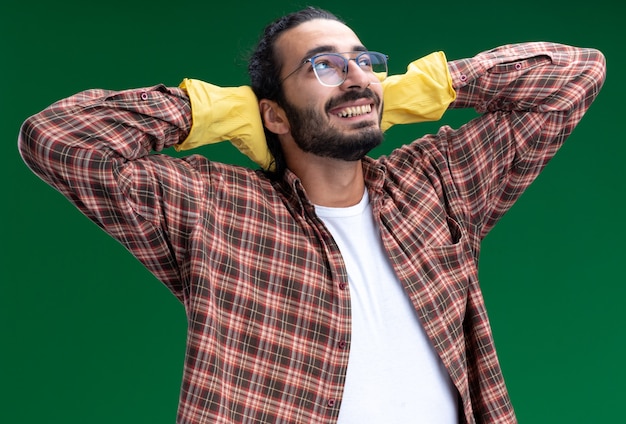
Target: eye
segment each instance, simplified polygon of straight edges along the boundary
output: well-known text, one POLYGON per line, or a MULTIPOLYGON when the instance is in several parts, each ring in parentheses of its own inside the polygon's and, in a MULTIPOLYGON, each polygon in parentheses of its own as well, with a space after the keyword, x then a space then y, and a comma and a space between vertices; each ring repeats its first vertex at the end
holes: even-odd
POLYGON ((312 62, 313 67, 316 72, 323 72, 327 73, 334 72, 338 73, 343 72, 345 67, 346 63, 345 59, 341 56, 336 54, 325 54, 315 57, 312 62))
POLYGON ((322 71, 330 69, 328 68, 333 68, 333 65, 328 59, 324 58, 316 58, 312 63, 312 67, 317 71, 322 71))
POLYGON ((356 59, 357 63, 361 68, 366 69, 372 69, 372 60, 369 54, 360 54, 356 59))

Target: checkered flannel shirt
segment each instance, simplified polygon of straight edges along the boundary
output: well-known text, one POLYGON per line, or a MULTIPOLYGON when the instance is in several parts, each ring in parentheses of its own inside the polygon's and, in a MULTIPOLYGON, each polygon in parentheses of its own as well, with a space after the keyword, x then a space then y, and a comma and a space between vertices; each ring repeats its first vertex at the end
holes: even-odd
MULTIPOLYGON (((188 339, 177 421, 183 423, 334 423, 338 417, 349 357, 351 336, 350 291, 346 270, 336 243, 315 213, 298 178, 289 171, 281 181, 271 181, 260 171, 214 162, 196 154, 178 159, 158 152, 185 139, 191 126, 190 101, 180 89, 159 86, 126 91, 88 90, 54 104, 25 122, 20 132, 19 149, 29 167, 123 245, 181 300, 188 315, 188 339)), ((505 46, 448 63, 457 97, 451 108, 475 108, 481 115, 458 129, 447 127, 399 148, 383 158, 364 160, 366 185, 381 239, 392 265, 458 391, 461 415, 467 423, 516 423, 497 357, 476 271, 481 240, 539 173, 586 112, 605 79, 605 61, 600 51, 540 42, 505 46)))

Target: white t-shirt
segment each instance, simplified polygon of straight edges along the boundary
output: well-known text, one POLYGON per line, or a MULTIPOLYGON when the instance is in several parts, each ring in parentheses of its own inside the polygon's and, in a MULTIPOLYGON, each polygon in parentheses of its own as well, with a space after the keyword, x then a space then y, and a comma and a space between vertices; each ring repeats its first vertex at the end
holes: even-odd
POLYGON ((349 208, 332 208, 316 206, 316 211, 331 233, 341 252, 346 266, 349 279, 352 314, 352 337, 346 382, 338 422, 342 424, 406 424, 410 423, 449 424, 458 423, 458 408, 456 392, 446 370, 425 333, 414 308, 391 267, 373 218, 369 199, 366 192, 360 203, 349 208))

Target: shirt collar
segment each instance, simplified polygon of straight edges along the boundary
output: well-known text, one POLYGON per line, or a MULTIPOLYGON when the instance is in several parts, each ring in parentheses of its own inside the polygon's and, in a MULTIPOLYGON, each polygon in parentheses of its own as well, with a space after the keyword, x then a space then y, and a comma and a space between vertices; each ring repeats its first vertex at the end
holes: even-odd
MULTIPOLYGON (((282 179, 274 184, 275 188, 283 194, 289 204, 300 212, 314 210, 314 206, 306 194, 306 193, 299 177, 287 168, 282 179)), ((371 202, 383 193, 384 182, 386 175, 386 167, 377 160, 365 156, 362 160, 362 164, 364 172, 365 185, 371 202)))

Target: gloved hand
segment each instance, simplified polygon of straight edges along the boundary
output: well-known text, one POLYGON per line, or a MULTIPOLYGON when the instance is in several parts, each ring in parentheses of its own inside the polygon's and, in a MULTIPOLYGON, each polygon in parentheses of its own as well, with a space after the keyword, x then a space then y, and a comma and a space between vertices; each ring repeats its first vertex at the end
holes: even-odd
MULTIPOLYGON (((176 150, 185 150, 229 139, 239 150, 264 169, 270 169, 273 159, 267 147, 257 99, 250 87, 245 86, 223 88, 199 80, 185 79, 180 85, 190 97, 193 123, 188 137, 181 143, 175 146, 176 150)), ((456 96, 447 65, 446 57, 443 52, 436 52, 416 60, 409 65, 405 74, 389 76, 382 82, 383 88, 384 109, 380 128, 385 131, 394 125, 439 120, 456 96)))
POLYGON ((228 140, 244 154, 265 169, 269 169, 273 159, 267 147, 257 99, 251 88, 246 86, 224 88, 194 79, 184 79, 180 86, 188 95, 190 99, 192 112, 192 126, 189 134, 185 140, 173 147, 178 151, 191 149, 205 145, 228 140))
POLYGON ((384 132, 394 125, 439 120, 445 112, 450 104, 456 97, 444 52, 435 52, 409 63, 406 74, 392 75, 382 81, 384 106, 381 128, 384 132))

